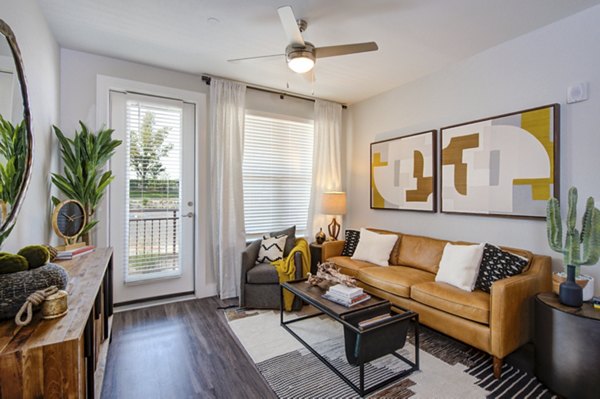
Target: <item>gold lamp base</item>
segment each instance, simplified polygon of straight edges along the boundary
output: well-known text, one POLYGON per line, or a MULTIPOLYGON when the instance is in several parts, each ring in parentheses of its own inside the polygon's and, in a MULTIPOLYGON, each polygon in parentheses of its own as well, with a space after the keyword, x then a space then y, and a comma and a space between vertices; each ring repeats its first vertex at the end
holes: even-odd
POLYGON ((339 234, 340 230, 340 225, 337 221, 335 217, 334 217, 332 221, 328 226, 328 230, 330 238, 334 241, 338 239, 339 234))

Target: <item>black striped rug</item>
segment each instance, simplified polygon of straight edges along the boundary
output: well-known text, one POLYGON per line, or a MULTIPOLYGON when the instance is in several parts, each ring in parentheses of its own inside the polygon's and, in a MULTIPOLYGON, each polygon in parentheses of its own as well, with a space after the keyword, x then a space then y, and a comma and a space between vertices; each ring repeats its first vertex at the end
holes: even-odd
MULTIPOLYGON (((492 362, 489 355, 425 327, 421 327, 420 339, 421 357, 421 370, 369 396, 369 398, 541 398, 556 397, 533 376, 509 364, 503 364, 503 380, 496 380, 492 373, 492 362)), ((279 398, 358 398, 357 394, 317 358, 305 348, 287 351, 281 350, 279 355, 257 362, 257 367, 279 398)), ((346 362, 342 336, 311 343, 316 350, 354 383, 359 383, 358 367, 351 366, 346 362)), ((387 356, 365 365, 366 386, 371 386, 390 377, 407 366, 392 356, 387 356)), ((244 318, 232 317, 229 322, 238 323, 233 330, 243 344, 249 345, 248 337, 241 336, 251 332, 243 329, 244 318)), ((412 359, 414 350, 412 331, 410 331, 407 345, 398 353, 412 359)), ((252 340, 264 340, 265 348, 270 344, 268 334, 260 334, 252 340)), ((315 323, 315 331, 324 326, 318 326, 319 318, 303 321, 297 324, 315 323)), ((252 348, 247 349, 250 354, 264 343, 252 341, 252 348)), ((278 313, 272 312, 273 318, 278 318, 278 313)), ((252 328, 253 324, 249 322, 245 327, 252 328)), ((266 314, 259 312, 263 318, 262 323, 266 314)))

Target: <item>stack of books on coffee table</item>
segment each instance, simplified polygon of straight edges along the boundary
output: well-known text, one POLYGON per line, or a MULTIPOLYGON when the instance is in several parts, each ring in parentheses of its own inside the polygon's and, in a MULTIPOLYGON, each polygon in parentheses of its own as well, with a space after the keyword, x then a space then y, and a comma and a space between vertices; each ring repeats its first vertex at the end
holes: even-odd
POLYGON ((331 301, 347 307, 351 307, 360 303, 368 300, 371 298, 368 294, 364 292, 362 288, 356 287, 348 287, 342 284, 338 284, 330 287, 324 295, 323 293, 323 297, 331 301))

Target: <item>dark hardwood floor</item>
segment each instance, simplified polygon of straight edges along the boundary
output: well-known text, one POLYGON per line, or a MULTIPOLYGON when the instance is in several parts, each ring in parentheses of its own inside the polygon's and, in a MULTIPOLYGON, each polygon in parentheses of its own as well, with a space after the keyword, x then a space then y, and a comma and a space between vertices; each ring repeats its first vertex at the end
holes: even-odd
POLYGON ((253 363, 229 330, 222 312, 216 308, 227 304, 213 297, 118 313, 114 315, 112 342, 109 351, 102 393, 102 398, 152 399, 158 398, 277 398, 255 367, 253 363))

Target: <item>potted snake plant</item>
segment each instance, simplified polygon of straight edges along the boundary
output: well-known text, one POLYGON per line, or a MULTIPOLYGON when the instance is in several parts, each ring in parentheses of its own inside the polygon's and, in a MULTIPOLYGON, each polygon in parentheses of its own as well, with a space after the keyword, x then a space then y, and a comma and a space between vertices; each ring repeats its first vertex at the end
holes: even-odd
POLYGON ((553 273, 553 292, 560 294, 560 284, 566 281, 568 275, 572 274, 576 282, 583 290, 582 297, 584 301, 592 299, 594 292, 594 281, 593 277, 580 274, 580 265, 595 265, 600 258, 600 211, 595 206, 594 197, 588 197, 582 221, 581 233, 577 229, 576 224, 577 202, 578 196, 576 187, 571 187, 568 194, 568 208, 566 222, 566 235, 563 243, 562 223, 559 200, 555 198, 549 199, 547 207, 547 227, 548 241, 552 250, 563 254, 564 264, 564 272, 553 273))

